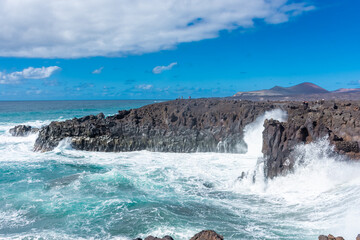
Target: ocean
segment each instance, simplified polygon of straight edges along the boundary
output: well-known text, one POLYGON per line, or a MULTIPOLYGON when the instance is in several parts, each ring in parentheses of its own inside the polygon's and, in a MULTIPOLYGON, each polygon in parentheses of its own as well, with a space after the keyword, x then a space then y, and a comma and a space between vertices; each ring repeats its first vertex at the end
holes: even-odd
POLYGON ((298 148, 305 156, 304 162, 287 175, 270 180, 264 179, 261 150, 263 123, 267 117, 286 121, 286 114, 278 110, 268 112, 245 128, 245 140, 248 145, 248 152, 244 154, 220 153, 162 153, 146 151, 111 153, 76 151, 64 140, 54 151, 43 153, 31 151, 37 135, 25 137, 11 137, 8 131, 12 126, 23 124, 40 127, 49 123, 102 112, 106 115, 116 114, 118 110, 134 108, 157 102, 153 100, 120 100, 116 101, 46 101, 0 102, 0 239, 132 239, 138 237, 171 235, 176 240, 190 239, 195 233, 205 229, 213 229, 228 240, 243 239, 282 239, 315 240, 321 234, 341 235, 347 239, 354 239, 360 231, 360 162, 345 162, 341 157, 333 155, 326 138, 298 148), (246 177, 240 178, 243 171, 246 177))

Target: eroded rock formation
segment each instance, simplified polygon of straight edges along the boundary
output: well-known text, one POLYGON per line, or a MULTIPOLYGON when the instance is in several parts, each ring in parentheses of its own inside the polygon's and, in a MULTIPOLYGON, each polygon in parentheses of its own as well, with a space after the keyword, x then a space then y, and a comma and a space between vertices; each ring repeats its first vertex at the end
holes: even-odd
POLYGON ((252 122, 260 115, 266 111, 279 107, 275 103, 209 99, 197 99, 195 100, 178 100, 148 105, 138 109, 120 111, 116 115, 106 117, 102 114, 59 122, 53 122, 49 125, 41 129, 34 148, 37 151, 48 151, 54 149, 64 138, 71 138, 71 144, 74 149, 93 151, 113 152, 143 150, 166 152, 209 152, 213 151, 226 152, 246 152, 246 145, 243 140, 243 130, 246 125, 252 122))
POLYGON ((204 230, 200 232, 193 236, 190 240, 222 240, 224 239, 223 236, 222 236, 218 234, 214 231, 210 230, 204 230))
MULTIPOLYGON (((161 238, 150 236, 146 237, 144 240, 175 240, 170 236, 165 236, 162 238, 161 238)), ((141 238, 136 238, 138 239, 133 239, 136 240, 142 240, 141 238)))
POLYGON ((12 128, 9 131, 9 133, 13 136, 20 136, 22 137, 27 136, 34 133, 36 133, 40 130, 37 128, 36 128, 29 126, 23 125, 19 125, 12 128))
POLYGON ((334 151, 347 156, 353 159, 360 159, 359 149, 360 133, 360 115, 358 102, 326 102, 322 103, 314 102, 303 104, 289 104, 287 109, 288 115, 288 119, 285 123, 270 119, 265 121, 264 125, 265 129, 263 132, 263 146, 262 150, 265 160, 265 174, 270 178, 283 174, 292 169, 298 156, 294 149, 298 144, 306 144, 318 139, 327 138, 334 147, 334 151))
MULTIPOLYGON (((148 105, 138 109, 119 111, 117 115, 105 117, 103 113, 60 122, 53 122, 41 129, 34 147, 34 151, 49 151, 53 149, 63 140, 69 138, 72 148, 80 150, 112 152, 145 150, 165 152, 234 152, 239 153, 246 151, 246 144, 243 139, 243 128, 265 112, 274 109, 281 109, 287 112, 289 119, 285 122, 281 122, 271 119, 265 121, 264 125, 262 150, 265 163, 265 175, 270 178, 283 174, 292 169, 298 157, 293 149, 300 144, 307 144, 321 138, 327 138, 334 147, 335 152, 345 155, 352 159, 360 159, 360 118, 360 101, 321 101, 305 103, 299 102, 255 102, 224 99, 196 99, 192 100, 178 100, 148 105)), ((24 130, 16 130, 21 134, 24 130)))
MULTIPOLYGON (((210 230, 204 230, 194 235, 190 240, 221 240, 225 239, 220 235, 215 232, 216 231, 210 230)), ((151 236, 149 236, 144 239, 145 240, 175 240, 170 236, 165 236, 162 238, 155 237, 151 236)), ((142 240, 141 238, 137 238, 133 240, 142 240)))
POLYGON ((344 240, 344 238, 340 236, 336 237, 332 236, 334 235, 329 234, 328 236, 322 235, 321 235, 317 238, 320 240, 344 240))

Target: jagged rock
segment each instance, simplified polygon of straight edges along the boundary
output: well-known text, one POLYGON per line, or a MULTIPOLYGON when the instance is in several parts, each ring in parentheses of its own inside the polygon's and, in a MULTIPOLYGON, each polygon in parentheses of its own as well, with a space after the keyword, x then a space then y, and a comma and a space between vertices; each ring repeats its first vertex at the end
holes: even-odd
POLYGON ((67 138, 71 138, 71 146, 75 149, 90 151, 115 152, 144 150, 164 152, 231 152, 242 153, 246 152, 246 144, 243 139, 244 127, 255 120, 259 116, 265 112, 274 109, 282 109, 288 113, 288 120, 284 122, 269 120, 265 121, 264 126, 262 151, 264 155, 265 165, 264 173, 267 177, 272 178, 292 170, 297 157, 293 151, 298 144, 307 144, 315 140, 325 137, 334 145, 335 152, 345 155, 353 159, 360 159, 360 101, 336 102, 332 101, 308 102, 255 102, 224 99, 193 99, 191 100, 178 100, 148 105, 138 109, 119 111, 117 115, 105 117, 102 113, 96 116, 92 115, 61 122, 53 122, 40 130, 39 135, 34 146, 34 151, 49 151, 53 149, 63 140, 67 138))
POLYGON ((342 151, 346 153, 352 152, 355 153, 359 153, 359 143, 355 141, 338 141, 334 143, 336 144, 335 145, 337 150, 342 151))
POLYGON ((243 139, 243 131, 244 127, 266 111, 277 107, 272 103, 267 103, 230 100, 208 99, 196 99, 192 100, 178 100, 148 105, 138 109, 120 111, 116 115, 106 117, 102 114, 59 122, 53 122, 41 130, 34 146, 35 151, 48 151, 54 149, 61 140, 70 137, 72 147, 79 150, 112 152, 145 150, 165 152, 217 152, 246 152, 246 145, 243 139))
POLYGON ((9 131, 9 133, 13 136, 20 136, 22 137, 27 136, 31 134, 37 133, 39 130, 38 128, 34 128, 30 126, 23 125, 19 125, 12 128, 9 131))
POLYGON ((329 234, 328 236, 322 235, 321 235, 317 238, 320 240, 344 240, 344 238, 339 236, 340 237, 334 237, 333 235, 329 234))
MULTIPOLYGON (((194 235, 190 240, 221 240, 225 239, 220 235, 215 232, 216 231, 210 230, 204 230, 194 235)), ((144 240, 174 240, 172 237, 167 235, 162 238, 155 237, 151 236, 146 237, 144 240)), ((133 240, 142 240, 141 238, 137 238, 133 240)))
POLYGON ((272 119, 270 120, 265 120, 264 124, 265 128, 263 132, 263 144, 262 151, 264 155, 265 161, 265 173, 267 177, 272 178, 285 171, 290 169, 294 163, 289 161, 285 162, 287 160, 292 149, 287 147, 288 143, 286 137, 285 128, 284 124, 272 119))
POLYGON ((212 230, 204 230, 200 232, 193 236, 190 240, 222 240, 224 239, 223 236, 222 236, 218 234, 214 231, 212 230))
POLYGON ((327 102, 325 101, 320 104, 316 102, 311 102, 303 104, 304 108, 298 103, 290 103, 287 108, 288 118, 287 122, 280 122, 273 120, 267 120, 264 124, 265 129, 263 132, 263 146, 262 151, 264 155, 265 163, 265 175, 270 178, 280 175, 285 174, 292 169, 298 156, 293 150, 299 144, 307 144, 315 140, 325 137, 335 146, 334 151, 354 159, 360 159, 359 147, 360 137, 360 121, 359 102, 355 102, 348 104, 335 103, 331 101, 327 102))
POLYGON ((165 236, 162 238, 161 238, 150 236, 147 237, 143 240, 175 240, 170 236, 165 236))
POLYGON ((359 233, 356 239, 356 240, 360 240, 360 235, 359 233))

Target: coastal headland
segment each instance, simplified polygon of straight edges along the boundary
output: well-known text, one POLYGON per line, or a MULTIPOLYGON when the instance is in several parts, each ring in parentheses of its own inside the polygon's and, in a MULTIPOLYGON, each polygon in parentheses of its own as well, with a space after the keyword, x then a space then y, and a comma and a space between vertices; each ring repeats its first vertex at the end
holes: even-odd
MULTIPOLYGON (((344 155, 346 159, 355 160, 360 158, 360 150, 359 146, 360 138, 360 101, 312 101, 308 102, 290 101, 272 101, 256 102, 232 99, 213 99, 208 99, 175 100, 148 105, 141 108, 121 111, 117 114, 105 117, 102 113, 59 122, 55 121, 40 129, 39 134, 34 146, 34 150, 43 152, 53 150, 62 141, 69 141, 72 148, 79 150, 111 152, 132 151, 146 150, 150 151, 187 153, 194 152, 217 152, 246 153, 247 145, 244 139, 244 128, 266 112, 275 109, 279 109, 287 113, 287 120, 282 122, 268 118, 264 123, 262 152, 264 160, 264 172, 266 177, 271 178, 291 171, 299 157, 299 153, 293 150, 299 145, 310 143, 320 139, 327 139, 333 148, 334 153, 344 155)), ((13 135, 19 135, 15 129, 11 131, 13 135)), ((18 128, 22 131, 20 135, 28 128, 18 128)))
MULTIPOLYGON (((215 152, 244 153, 248 152, 248 146, 244 138, 247 126, 266 114, 274 110, 280 110, 287 116, 285 121, 279 121, 271 118, 264 121, 262 135, 262 156, 264 177, 271 179, 291 172, 297 164, 302 164, 302 153, 297 146, 305 146, 324 139, 328 142, 334 155, 342 156, 341 161, 355 161, 360 159, 360 101, 352 100, 321 100, 305 102, 301 101, 251 101, 228 98, 222 99, 209 98, 205 99, 181 99, 147 105, 141 108, 121 111, 114 115, 105 117, 102 113, 64 121, 55 121, 39 129, 21 125, 11 128, 10 133, 14 136, 25 136, 29 134, 38 132, 38 136, 35 142, 34 151, 44 152, 54 150, 63 140, 74 149, 87 151, 114 152, 146 150, 150 151, 187 153, 196 152, 215 152)), ((214 232, 205 231, 196 235, 191 239, 224 239, 214 232)), ((339 237, 325 236, 321 235, 318 239, 344 239, 339 237)), ((150 236, 145 239, 161 239, 150 236)), ((162 239, 172 239, 169 235, 162 239)))

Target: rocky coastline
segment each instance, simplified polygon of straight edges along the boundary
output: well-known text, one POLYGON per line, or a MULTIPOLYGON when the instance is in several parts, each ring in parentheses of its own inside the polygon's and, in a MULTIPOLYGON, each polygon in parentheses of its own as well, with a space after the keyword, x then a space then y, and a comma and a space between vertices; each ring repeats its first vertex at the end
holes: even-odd
MULTIPOLYGON (((194 235, 190 240, 224 240, 223 236, 220 235, 215 232, 216 231, 210 230, 204 230, 194 235)), ((336 237, 330 234, 328 236, 322 235, 321 234, 318 238, 318 240, 345 240, 344 238, 340 236, 336 237)), ((165 236, 162 238, 155 237, 151 236, 149 236, 144 239, 145 240, 175 240, 170 236, 165 236)), ((359 233, 355 240, 360 240, 360 234, 359 233)), ((133 240, 142 240, 141 238, 137 238, 133 240)))
MULTIPOLYGON (((328 236, 322 235, 321 234, 318 238, 318 240, 345 240, 344 238, 340 236, 336 237, 330 234, 328 236)), ((360 240, 360 234, 358 234, 358 237, 357 235, 356 240, 360 240)))
POLYGON ((287 105, 288 118, 286 122, 280 122, 272 119, 264 121, 263 144, 262 150, 265 161, 265 175, 270 178, 276 177, 281 174, 285 174, 292 169, 296 162, 301 157, 299 153, 294 151, 295 147, 301 144, 308 144, 312 142, 323 138, 328 139, 333 148, 334 152, 346 156, 346 158, 355 160, 360 159, 359 147, 360 137, 360 114, 359 107, 360 105, 358 101, 326 101, 322 102, 317 101, 306 103, 292 103, 287 105))
MULTIPOLYGON (((190 240, 224 240, 223 236, 219 235, 219 234, 212 230, 204 230, 194 235, 190 240)), ((144 240, 174 240, 172 237, 167 235, 162 238, 151 236, 146 237, 144 240)), ((133 240, 142 240, 141 238, 137 238, 133 240)))
MULTIPOLYGON (((177 100, 153 104, 136 109, 124 110, 112 116, 105 117, 102 113, 60 122, 55 121, 40 129, 33 150, 43 152, 53 150, 62 140, 69 139, 72 147, 77 150, 113 152, 145 150, 163 152, 219 152, 242 153, 247 152, 247 146, 244 140, 244 127, 267 111, 275 109, 281 109, 287 113, 288 118, 285 122, 269 119, 264 122, 263 141, 262 151, 265 163, 264 172, 269 179, 290 172, 299 156, 294 150, 299 144, 307 144, 322 138, 328 139, 335 152, 353 160, 360 159, 360 101, 323 101, 301 102, 292 101, 286 102, 273 102, 269 101, 261 102, 243 101, 231 99, 195 99, 191 100, 177 100)), ((13 136, 25 136, 29 133, 39 131, 30 127, 19 125, 9 131, 13 136)))
POLYGON ((209 99, 199 99, 195 100, 177 100, 149 105, 138 109, 124 110, 113 116, 106 117, 101 113, 95 116, 88 116, 60 122, 53 122, 41 129, 34 147, 35 151, 49 151, 55 148, 62 139, 71 138, 71 145, 74 149, 90 151, 116 152, 144 150, 166 152, 246 152, 246 145, 243 139, 243 131, 244 127, 266 111, 277 108, 276 104, 264 102, 257 102, 209 99))
MULTIPOLYGON (((242 101, 231 99, 195 99, 193 100, 177 100, 149 105, 137 109, 123 110, 112 116, 105 117, 102 113, 59 122, 55 121, 39 129, 21 125, 11 128, 10 133, 14 136, 26 136, 32 133, 39 133, 34 146, 34 151, 44 152, 53 150, 61 141, 68 139, 74 149, 89 151, 115 152, 144 150, 164 152, 224 152, 243 153, 248 150, 244 139, 244 127, 267 111, 281 109, 287 113, 287 120, 282 122, 272 119, 265 120, 264 125, 262 150, 264 163, 264 173, 267 178, 272 178, 289 173, 300 158, 295 150, 296 146, 311 143, 319 139, 327 138, 333 148, 333 152, 344 156, 349 161, 360 159, 360 101, 323 101, 301 102, 292 101, 284 102, 267 101, 263 102, 242 101)), ((223 240, 222 236, 213 231, 207 230, 197 234, 190 240, 223 240)), ((171 236, 160 238, 149 236, 144 240, 173 240, 171 236)), ((344 238, 320 235, 319 239, 324 240, 328 239, 335 240, 344 238)))
MULTIPOLYGON (((190 240, 224 240, 223 236, 219 235, 219 234, 212 230, 204 230, 194 235, 190 240)), ((319 235, 318 240, 345 240, 344 238, 340 236, 336 237, 331 234, 330 234, 326 236, 324 235, 319 235)), ((146 237, 144 240, 174 240, 172 237, 167 235, 162 238, 151 236, 146 237)), ((355 240, 360 240, 360 234, 359 233, 355 240)), ((138 238, 134 239, 135 240, 142 240, 144 239, 138 238)))

